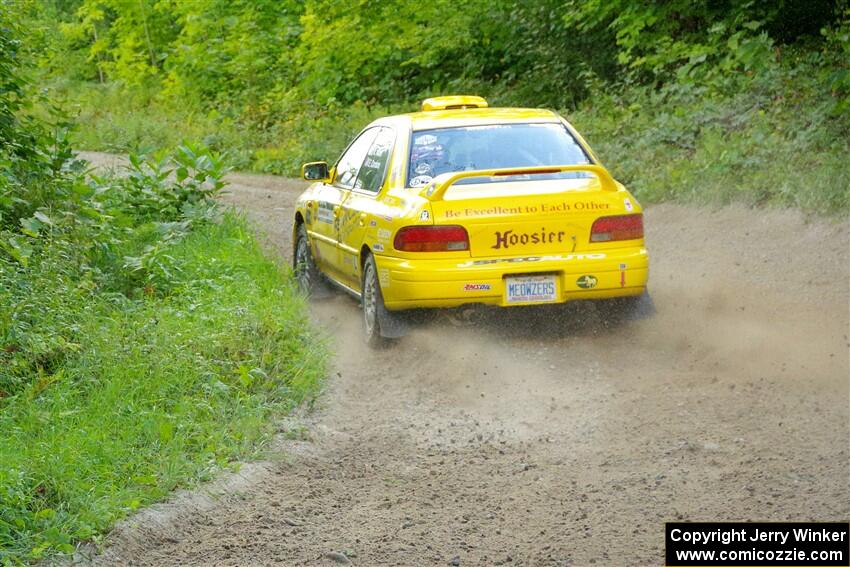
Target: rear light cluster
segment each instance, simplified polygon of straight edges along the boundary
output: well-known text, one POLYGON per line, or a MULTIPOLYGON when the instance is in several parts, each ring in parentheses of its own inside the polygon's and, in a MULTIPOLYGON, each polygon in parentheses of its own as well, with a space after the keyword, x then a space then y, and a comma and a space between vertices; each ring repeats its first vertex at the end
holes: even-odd
POLYGON ((625 240, 640 239, 644 237, 642 214, 611 216, 598 218, 592 225, 590 240, 592 242, 601 242, 625 240))
POLYGON ((450 225, 443 226, 412 226, 404 227, 397 232, 393 242, 396 250, 408 252, 469 251, 469 239, 466 229, 460 226, 450 225))

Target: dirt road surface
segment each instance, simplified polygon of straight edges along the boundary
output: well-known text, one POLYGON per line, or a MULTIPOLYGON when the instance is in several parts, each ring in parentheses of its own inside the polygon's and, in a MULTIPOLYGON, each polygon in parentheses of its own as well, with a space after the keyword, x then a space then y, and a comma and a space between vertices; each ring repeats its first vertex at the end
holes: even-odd
MULTIPOLYGON (((659 312, 651 319, 607 328, 589 304, 555 310, 511 311, 468 323, 443 317, 416 330, 391 350, 369 351, 360 338, 360 311, 355 301, 342 294, 311 305, 316 323, 328 332, 335 354, 332 373, 316 410, 301 418, 302 434, 288 420, 268 462, 245 464, 241 472, 142 512, 117 528, 96 565, 494 565, 559 566, 663 564, 664 521, 846 520, 850 517, 848 379, 848 223, 806 218, 797 212, 660 205, 646 212, 647 240, 652 257, 651 288, 659 312)), ((232 175, 227 202, 248 214, 284 263, 290 261, 292 202, 304 186, 299 182, 268 176, 232 175)))

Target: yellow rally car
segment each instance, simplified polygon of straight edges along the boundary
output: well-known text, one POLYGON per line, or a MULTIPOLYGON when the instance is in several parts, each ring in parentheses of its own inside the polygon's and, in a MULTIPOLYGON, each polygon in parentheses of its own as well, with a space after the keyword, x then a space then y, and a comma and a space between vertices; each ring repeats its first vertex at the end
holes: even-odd
POLYGON ((371 345, 404 334, 404 310, 421 308, 451 308, 473 303, 505 307, 593 299, 615 301, 623 311, 645 304, 648 267, 641 208, 635 198, 602 167, 587 144, 568 122, 548 109, 490 108, 482 97, 448 96, 424 100, 421 112, 383 118, 372 123, 353 140, 332 168, 325 162, 306 163, 302 169, 304 179, 315 182, 298 198, 294 222, 294 267, 299 286, 308 294, 324 277, 362 300, 366 338, 371 345))

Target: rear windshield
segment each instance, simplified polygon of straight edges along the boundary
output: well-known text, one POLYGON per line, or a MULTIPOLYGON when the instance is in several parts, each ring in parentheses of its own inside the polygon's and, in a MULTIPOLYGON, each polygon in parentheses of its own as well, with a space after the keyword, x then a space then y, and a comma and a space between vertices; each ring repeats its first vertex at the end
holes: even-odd
MULTIPOLYGON (((506 124, 448 128, 416 131, 412 134, 407 183, 407 187, 421 187, 428 184, 433 178, 443 173, 486 169, 541 166, 590 164, 590 160, 584 151, 563 124, 557 123, 537 124, 506 124)), ((585 177, 585 173, 568 172, 555 174, 535 175, 533 179, 551 179, 585 177)), ((458 182, 515 181, 518 176, 494 178, 478 178, 458 182)))

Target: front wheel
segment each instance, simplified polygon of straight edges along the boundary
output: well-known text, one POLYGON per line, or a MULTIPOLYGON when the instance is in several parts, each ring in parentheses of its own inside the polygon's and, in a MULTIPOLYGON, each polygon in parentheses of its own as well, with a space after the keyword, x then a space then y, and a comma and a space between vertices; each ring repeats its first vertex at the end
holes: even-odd
POLYGON ((294 273, 299 291, 308 297, 322 295, 318 292, 325 292, 323 277, 314 260, 311 249, 306 230, 303 224, 298 227, 296 234, 296 239, 293 263, 294 273))

